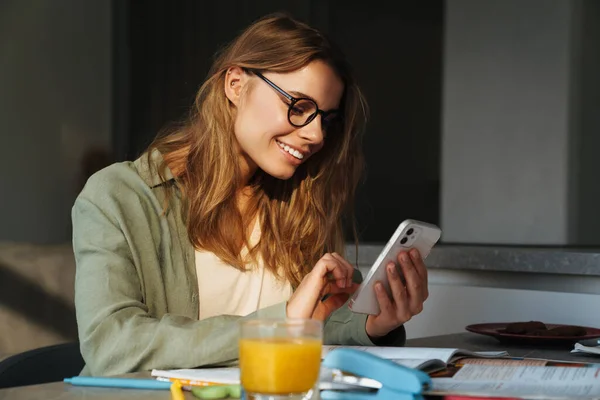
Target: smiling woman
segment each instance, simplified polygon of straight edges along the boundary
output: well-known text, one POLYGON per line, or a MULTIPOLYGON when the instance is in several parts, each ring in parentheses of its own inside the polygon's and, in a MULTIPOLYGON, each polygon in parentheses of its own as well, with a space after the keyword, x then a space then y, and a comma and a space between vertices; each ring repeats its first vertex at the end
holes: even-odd
POLYGON ((427 286, 427 272, 418 254, 398 256, 407 285, 394 274, 389 275, 392 295, 380 293, 381 314, 369 316, 352 313, 345 304, 361 276, 342 256, 345 242, 341 222, 348 214, 362 170, 361 137, 366 118, 366 103, 342 53, 318 31, 285 15, 270 15, 254 23, 219 54, 197 96, 186 123, 157 138, 137 161, 113 164, 91 177, 73 207, 74 245, 77 267, 76 302, 79 336, 88 374, 105 375, 157 368, 184 368, 231 362, 237 358, 238 322, 255 317, 313 318, 325 321, 323 338, 327 344, 403 345, 405 337, 403 324, 415 314, 411 309, 422 309, 426 291, 413 289, 427 286))

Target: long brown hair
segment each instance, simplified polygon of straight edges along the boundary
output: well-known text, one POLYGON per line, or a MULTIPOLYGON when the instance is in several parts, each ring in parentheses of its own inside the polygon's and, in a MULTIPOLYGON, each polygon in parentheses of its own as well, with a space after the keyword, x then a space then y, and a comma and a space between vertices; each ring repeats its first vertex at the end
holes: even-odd
POLYGON ((344 253, 343 218, 349 216, 357 242, 352 213, 353 200, 363 167, 361 140, 367 112, 366 102, 353 78, 349 66, 341 52, 320 32, 284 14, 274 14, 260 19, 251 25, 217 55, 206 80, 199 90, 189 117, 183 125, 167 135, 159 136, 148 149, 161 151, 164 161, 161 174, 169 167, 183 194, 188 236, 195 248, 210 251, 226 263, 244 271, 248 262, 261 257, 266 268, 296 286, 325 252, 344 253), (242 187, 239 160, 233 129, 235 110, 225 95, 224 86, 226 71, 235 66, 251 71, 293 72, 315 60, 324 61, 336 72, 345 85, 341 105, 343 120, 333 132, 329 132, 324 147, 299 167, 290 180, 278 180, 258 169, 251 181, 252 199, 243 215, 239 209, 236 195, 242 187), (252 222, 259 215, 260 239, 244 259, 240 253, 243 245, 247 245, 252 222))

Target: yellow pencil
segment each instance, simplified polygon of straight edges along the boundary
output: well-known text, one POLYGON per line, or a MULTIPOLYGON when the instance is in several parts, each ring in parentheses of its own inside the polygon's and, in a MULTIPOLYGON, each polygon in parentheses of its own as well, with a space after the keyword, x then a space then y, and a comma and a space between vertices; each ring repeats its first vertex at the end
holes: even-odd
POLYGON ((185 390, 185 386, 212 386, 230 384, 234 384, 234 383, 212 382, 208 381, 194 380, 185 379, 171 378, 159 378, 156 380, 163 381, 168 381, 173 382, 177 379, 185 390))
POLYGON ((170 387, 171 395, 172 400, 185 400, 184 395, 182 391, 182 387, 180 382, 178 381, 180 380, 175 380, 170 387))

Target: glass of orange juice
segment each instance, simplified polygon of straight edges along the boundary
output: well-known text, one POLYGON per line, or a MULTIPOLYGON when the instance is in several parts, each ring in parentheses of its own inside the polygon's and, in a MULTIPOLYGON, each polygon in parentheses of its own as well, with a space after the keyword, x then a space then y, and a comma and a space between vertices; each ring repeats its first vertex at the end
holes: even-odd
POLYGON ((254 319, 242 322, 241 327, 239 346, 239 359, 241 379, 241 383, 247 400, 255 400, 302 399, 309 398, 319 378, 321 359, 323 326, 321 321, 309 319, 254 319))

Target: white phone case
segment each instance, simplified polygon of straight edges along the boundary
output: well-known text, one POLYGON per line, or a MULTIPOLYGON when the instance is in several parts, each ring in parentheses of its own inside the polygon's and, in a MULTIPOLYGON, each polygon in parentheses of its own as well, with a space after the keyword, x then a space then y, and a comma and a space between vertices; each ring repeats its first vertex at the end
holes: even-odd
POLYGON ((391 293, 387 276, 386 265, 392 262, 399 268, 399 264, 397 260, 397 256, 401 251, 415 248, 419 250, 421 256, 424 260, 441 236, 441 232, 440 228, 432 224, 414 220, 405 220, 398 227, 374 263, 358 289, 353 295, 349 303, 349 307, 353 312, 366 314, 377 315, 380 311, 379 304, 376 297, 374 286, 375 282, 380 281, 385 287, 387 292, 391 293))

